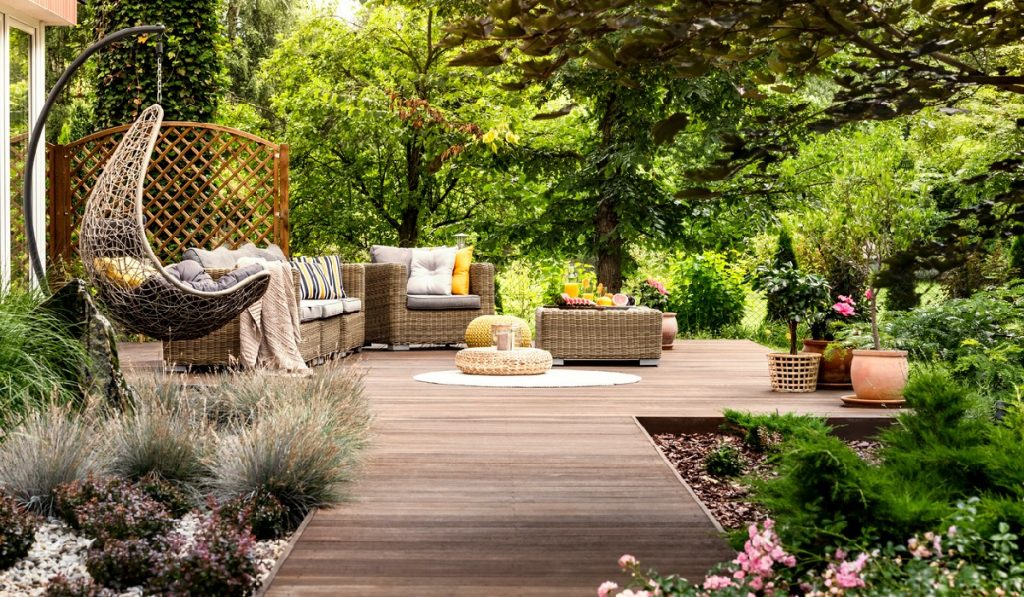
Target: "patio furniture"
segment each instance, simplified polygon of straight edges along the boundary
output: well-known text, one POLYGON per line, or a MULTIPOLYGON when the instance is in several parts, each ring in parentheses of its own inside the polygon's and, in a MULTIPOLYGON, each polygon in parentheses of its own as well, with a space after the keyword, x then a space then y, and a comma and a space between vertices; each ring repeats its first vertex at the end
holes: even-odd
POLYGON ((599 360, 638 361, 641 366, 656 366, 660 361, 662 349, 662 315, 660 311, 642 308, 624 310, 614 309, 565 309, 541 307, 536 310, 537 347, 551 352, 555 365, 561 365, 570 360, 599 360))
POLYGON ((527 322, 517 317, 506 315, 486 315, 475 318, 466 328, 465 342, 468 347, 488 347, 493 345, 492 325, 512 325, 516 335, 516 346, 525 348, 532 347, 532 333, 527 322))
MULTIPOLYGON (((300 325, 300 352, 304 360, 312 362, 329 357, 348 354, 362 349, 365 337, 365 314, 361 308, 365 301, 364 271, 362 264, 343 264, 342 276, 347 298, 339 301, 299 301, 300 325)), ((202 338, 188 341, 164 341, 163 350, 165 364, 169 366, 222 366, 235 364, 240 353, 240 320, 236 317, 225 326, 202 338)), ((301 296, 299 275, 294 269, 292 273, 296 299, 301 296)), ((211 276, 218 277, 228 270, 207 269, 211 276)))
POLYGON ((149 244, 143 220, 143 189, 150 161, 163 118, 163 108, 155 104, 146 109, 126 133, 100 174, 88 198, 79 236, 79 247, 83 265, 92 284, 111 317, 130 330, 163 340, 189 340, 207 335, 235 318, 264 294, 270 282, 268 271, 250 271, 223 289, 200 289, 165 270, 149 244))
POLYGON ((366 342, 386 344, 394 350, 405 350, 412 344, 454 345, 463 343, 467 327, 477 316, 494 314, 494 265, 487 263, 473 263, 470 267, 469 295, 411 295, 407 294, 408 266, 400 263, 364 263, 366 275, 366 299, 364 303, 366 318, 366 342))
POLYGON ((474 375, 496 375, 500 376, 523 375, 541 375, 552 367, 552 356, 548 351, 532 348, 525 348, 499 351, 492 347, 485 348, 469 348, 461 350, 456 354, 455 361, 457 368, 464 373, 474 375))

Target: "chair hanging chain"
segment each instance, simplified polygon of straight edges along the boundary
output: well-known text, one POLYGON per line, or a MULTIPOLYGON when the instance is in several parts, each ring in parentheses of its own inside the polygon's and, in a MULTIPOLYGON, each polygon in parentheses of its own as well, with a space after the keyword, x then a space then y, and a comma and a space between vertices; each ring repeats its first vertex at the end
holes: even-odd
POLYGON ((162 62, 164 46, 163 45, 163 39, 162 35, 158 37, 157 48, 157 55, 156 59, 157 63, 157 86, 156 99, 158 104, 162 102, 162 62))

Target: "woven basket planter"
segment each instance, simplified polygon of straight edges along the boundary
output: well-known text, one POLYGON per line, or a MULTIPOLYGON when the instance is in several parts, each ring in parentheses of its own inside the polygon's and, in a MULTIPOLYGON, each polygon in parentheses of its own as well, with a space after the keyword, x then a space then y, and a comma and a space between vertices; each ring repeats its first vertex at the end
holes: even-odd
POLYGON ((787 353, 769 353, 768 357, 769 363, 769 372, 772 390, 776 392, 799 393, 814 392, 816 388, 821 354, 801 353, 794 355, 787 353))

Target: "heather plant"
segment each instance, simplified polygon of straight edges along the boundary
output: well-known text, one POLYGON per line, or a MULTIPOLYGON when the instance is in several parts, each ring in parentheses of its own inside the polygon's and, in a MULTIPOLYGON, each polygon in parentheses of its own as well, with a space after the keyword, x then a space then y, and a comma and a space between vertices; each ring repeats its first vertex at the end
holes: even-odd
POLYGON ((68 409, 52 406, 29 414, 21 424, 7 435, 0 447, 0 487, 32 511, 45 515, 54 514, 54 492, 61 485, 84 478, 103 469, 103 458, 97 450, 97 437, 88 412, 71 415, 68 409))
POLYGON ((38 527, 38 518, 19 505, 15 499, 0 491, 0 571, 7 569, 17 561, 27 555, 34 541, 35 533, 38 527))
POLYGON ((257 563, 253 550, 255 539, 247 529, 239 530, 236 525, 225 522, 216 508, 203 520, 193 543, 189 545, 180 535, 171 535, 170 548, 157 559, 148 589, 158 594, 175 595, 251 595, 260 585, 257 563))
POLYGON ((103 547, 107 542, 137 539, 150 540, 167 533, 173 527, 173 520, 166 509, 139 489, 122 479, 113 478, 90 479, 61 488, 59 492, 59 510, 72 527, 77 529, 84 535, 95 539, 93 547, 103 547))
POLYGON ((90 547, 85 556, 85 567, 94 580, 105 587, 122 591, 132 587, 145 585, 149 580, 160 550, 160 541, 141 539, 125 539, 123 540, 108 540, 101 546, 90 547))
POLYGON ((49 579, 44 596, 49 597, 113 597, 119 593, 100 586, 89 577, 84 576, 71 578, 63 574, 59 574, 49 579))
POLYGON ((257 540, 271 540, 278 539, 293 529, 288 511, 277 498, 265 491, 260 491, 249 495, 237 496, 229 500, 220 506, 220 515, 226 523, 235 523, 240 528, 249 528, 257 540))

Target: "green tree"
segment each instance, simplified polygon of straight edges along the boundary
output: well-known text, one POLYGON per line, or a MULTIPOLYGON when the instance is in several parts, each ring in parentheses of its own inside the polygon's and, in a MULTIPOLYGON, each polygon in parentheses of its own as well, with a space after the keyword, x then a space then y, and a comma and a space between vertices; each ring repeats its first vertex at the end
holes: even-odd
MULTIPOLYGON (((210 122, 213 118, 223 87, 222 59, 220 49, 222 42, 219 0, 169 0, 158 2, 139 0, 93 0, 97 39, 122 28, 146 24, 163 24, 168 28, 163 36, 164 51, 160 59, 163 85, 161 102, 167 120, 210 122)), ((156 36, 140 36, 135 41, 116 44, 100 52, 97 63, 97 84, 94 122, 97 129, 133 121, 142 109, 157 101, 158 56, 156 50, 157 40, 156 36)))
POLYGON ((523 189, 512 180, 519 168, 511 152, 519 142, 518 126, 533 113, 529 103, 518 94, 505 94, 478 71, 447 66, 453 51, 438 45, 444 24, 432 7, 417 9, 391 5, 366 10, 356 25, 332 19, 314 19, 303 24, 276 49, 263 68, 274 85, 273 108, 285 127, 280 134, 292 145, 294 242, 301 251, 343 247, 365 247, 376 242, 392 242, 411 247, 425 240, 444 239, 482 219, 498 217, 523 189))
MULTIPOLYGON (((792 237, 787 228, 784 225, 780 230, 777 241, 776 249, 773 259, 773 267, 778 268, 782 267, 788 262, 793 268, 800 269, 794 249, 792 237)), ((772 321, 786 321, 785 307, 779 303, 777 295, 773 294, 769 294, 767 298, 767 303, 766 307, 768 319, 772 321)))

